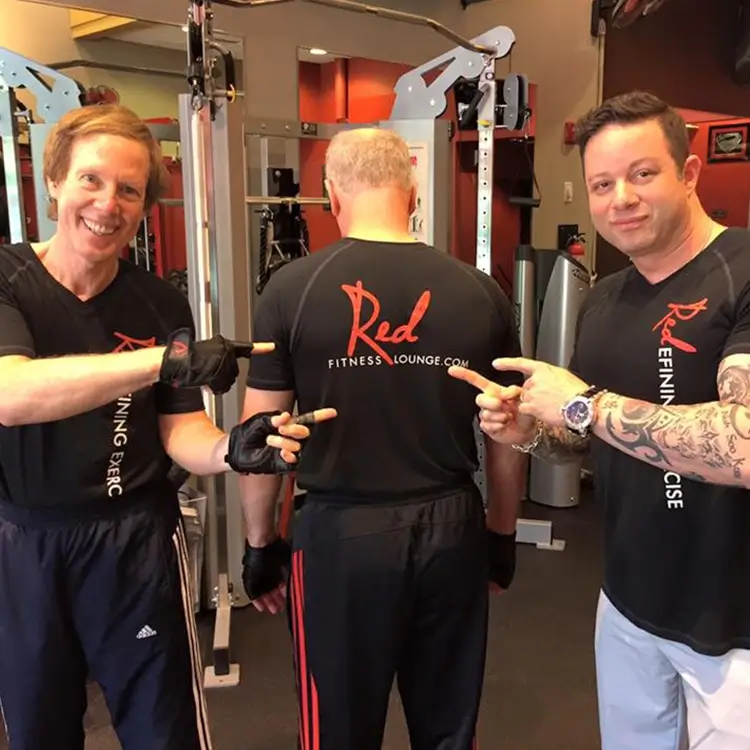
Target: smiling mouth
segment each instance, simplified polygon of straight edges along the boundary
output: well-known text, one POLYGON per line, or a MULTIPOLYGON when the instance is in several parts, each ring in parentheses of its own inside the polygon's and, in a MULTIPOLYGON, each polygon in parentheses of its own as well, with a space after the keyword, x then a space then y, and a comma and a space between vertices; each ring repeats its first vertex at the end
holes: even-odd
POLYGON ((638 218, 634 218, 629 220, 623 220, 612 222, 615 227, 624 229, 636 227, 636 226, 640 225, 646 221, 646 217, 642 217, 638 218))
POLYGON ((82 218, 82 222, 87 229, 93 234, 97 236, 112 236, 117 230, 118 226, 109 226, 95 222, 82 218))

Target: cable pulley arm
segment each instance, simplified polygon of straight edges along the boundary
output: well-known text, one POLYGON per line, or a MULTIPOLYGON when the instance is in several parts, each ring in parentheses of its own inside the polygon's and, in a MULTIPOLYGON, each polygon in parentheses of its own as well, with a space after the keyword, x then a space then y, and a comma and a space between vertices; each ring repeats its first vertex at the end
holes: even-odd
POLYGON ((36 99, 35 113, 46 122, 57 122, 69 110, 82 107, 84 87, 73 79, 51 68, 42 65, 7 49, 0 47, 0 86, 9 89, 27 89, 36 99))

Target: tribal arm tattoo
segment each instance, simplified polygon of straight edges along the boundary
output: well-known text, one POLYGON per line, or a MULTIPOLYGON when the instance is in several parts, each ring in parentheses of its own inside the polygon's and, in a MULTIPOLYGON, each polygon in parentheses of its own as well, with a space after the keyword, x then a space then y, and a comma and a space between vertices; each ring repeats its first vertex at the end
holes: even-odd
POLYGON ((688 406, 678 405, 661 406, 605 392, 598 400, 596 421, 592 432, 599 438, 618 449, 655 467, 676 472, 686 478, 713 484, 746 487, 750 486, 750 361, 750 355, 730 355, 721 364, 717 378, 719 401, 688 406))
POLYGON ((536 457, 554 464, 561 464, 580 459, 589 452, 591 438, 578 436, 564 428, 558 428, 544 425, 539 443, 531 453, 536 457))

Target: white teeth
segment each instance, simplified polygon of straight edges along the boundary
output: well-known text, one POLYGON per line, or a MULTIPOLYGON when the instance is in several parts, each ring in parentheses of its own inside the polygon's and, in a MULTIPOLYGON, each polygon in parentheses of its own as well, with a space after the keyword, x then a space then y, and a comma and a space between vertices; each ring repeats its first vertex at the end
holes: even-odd
POLYGON ((113 234, 116 231, 117 227, 107 227, 107 226, 91 222, 83 218, 84 225, 94 234, 100 236, 105 236, 113 234))

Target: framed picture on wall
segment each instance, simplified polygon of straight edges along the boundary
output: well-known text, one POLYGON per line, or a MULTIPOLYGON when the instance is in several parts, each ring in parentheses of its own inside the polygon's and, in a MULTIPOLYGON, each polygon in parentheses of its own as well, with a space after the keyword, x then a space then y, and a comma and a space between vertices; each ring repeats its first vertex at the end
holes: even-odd
POLYGON ((750 122, 710 126, 708 136, 708 163, 714 163, 748 161, 750 157, 748 142, 750 135, 750 122))

